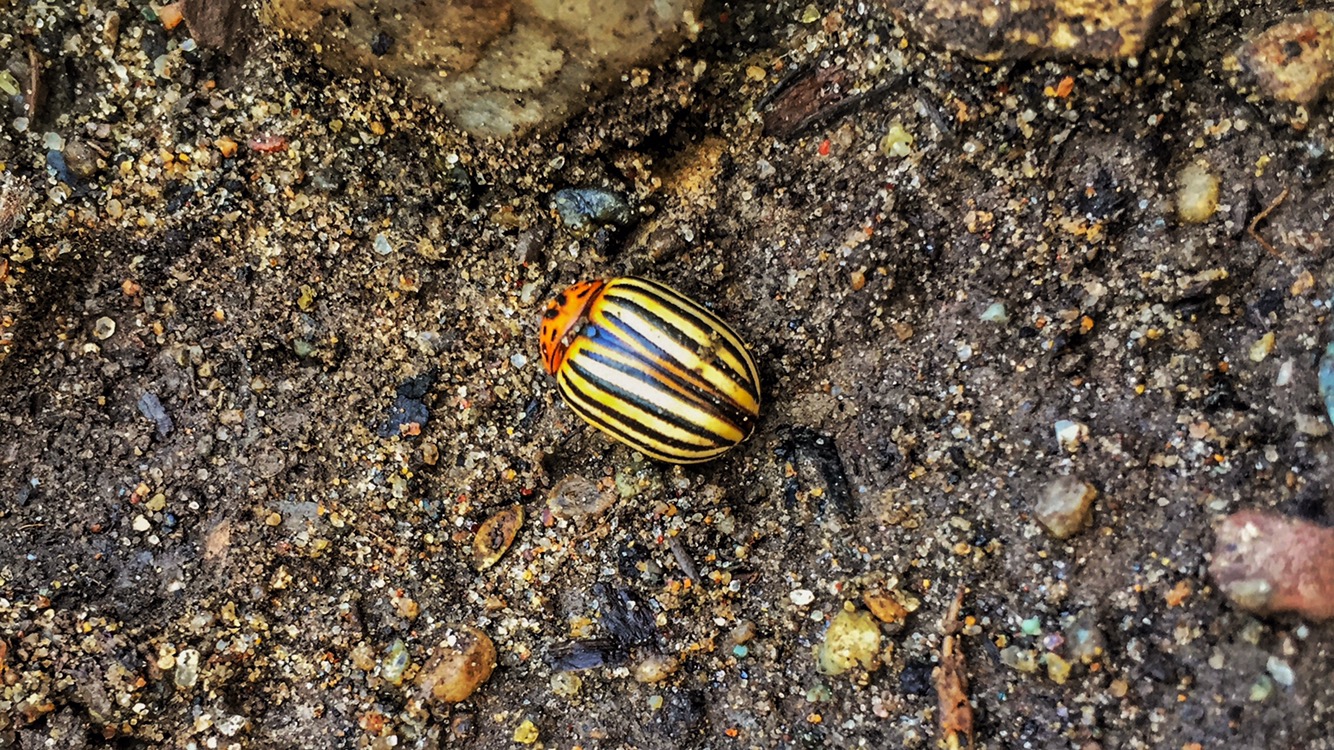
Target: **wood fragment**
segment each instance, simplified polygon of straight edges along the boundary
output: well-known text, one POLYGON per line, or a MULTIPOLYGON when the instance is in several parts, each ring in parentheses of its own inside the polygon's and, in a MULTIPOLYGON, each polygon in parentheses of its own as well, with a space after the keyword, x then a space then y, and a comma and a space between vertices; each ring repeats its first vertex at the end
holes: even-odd
POLYGON ((1266 219, 1288 196, 1291 191, 1286 186, 1273 201, 1253 218, 1248 227, 1248 234, 1254 239, 1270 254, 1281 259, 1282 255, 1258 233, 1257 228, 1260 222, 1266 219))
POLYGON ((817 67, 809 69, 794 77, 783 79, 774 89, 780 93, 764 99, 772 99, 772 108, 764 115, 764 133, 784 139, 793 136, 811 124, 823 111, 847 98, 846 87, 850 76, 842 66, 817 67))
POLYGON ((973 711, 969 700, 965 657, 960 648, 959 632, 963 629, 958 617, 965 592, 965 588, 961 587, 942 622, 941 628, 945 635, 939 655, 939 663, 932 673, 938 697, 938 723, 940 734, 937 745, 945 750, 974 750, 973 711))
POLYGON ((29 72, 29 79, 24 104, 25 117, 31 122, 35 121, 39 104, 44 92, 41 86, 41 75, 42 59, 34 46, 30 44, 27 49, 29 72))

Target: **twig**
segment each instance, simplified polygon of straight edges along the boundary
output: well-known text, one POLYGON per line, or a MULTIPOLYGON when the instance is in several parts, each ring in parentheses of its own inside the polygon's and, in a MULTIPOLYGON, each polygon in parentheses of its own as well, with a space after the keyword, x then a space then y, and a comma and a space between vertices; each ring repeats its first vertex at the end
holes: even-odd
POLYGON ((1269 216, 1288 196, 1291 191, 1286 186, 1273 201, 1253 218, 1248 227, 1248 234, 1253 238, 1270 254, 1282 259, 1282 255, 1258 233, 1257 228, 1258 224, 1269 216))
POLYGON ((894 80, 880 85, 867 91, 851 95, 802 119, 792 128, 790 137, 824 121, 836 119, 859 108, 873 104, 891 93, 900 90, 907 79, 905 75, 894 80))
POLYGON ((938 697, 939 712, 938 721, 940 732, 939 747, 949 750, 974 750, 973 712, 969 699, 965 659, 959 645, 959 633, 962 628, 958 618, 965 591, 962 585, 941 624, 942 630, 945 634, 939 657, 939 664, 933 671, 938 697))
POLYGON ((35 120, 39 99, 42 93, 40 88, 41 82, 41 68, 42 60, 34 45, 30 44, 27 49, 29 66, 29 85, 25 105, 25 115, 30 121, 35 120))

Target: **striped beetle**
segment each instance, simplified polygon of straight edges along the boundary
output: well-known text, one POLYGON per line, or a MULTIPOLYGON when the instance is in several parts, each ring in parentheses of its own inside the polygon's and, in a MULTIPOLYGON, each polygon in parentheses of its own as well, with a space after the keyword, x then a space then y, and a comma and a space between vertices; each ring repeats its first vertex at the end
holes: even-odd
POLYGON ((571 409, 591 425, 650 457, 673 463, 695 463, 712 459, 746 439, 753 432, 759 412, 760 394, 758 371, 744 344, 731 328, 704 307, 667 286, 641 278, 625 277, 579 282, 554 297, 543 314, 540 337, 542 360, 547 373, 555 376, 559 392, 571 409))

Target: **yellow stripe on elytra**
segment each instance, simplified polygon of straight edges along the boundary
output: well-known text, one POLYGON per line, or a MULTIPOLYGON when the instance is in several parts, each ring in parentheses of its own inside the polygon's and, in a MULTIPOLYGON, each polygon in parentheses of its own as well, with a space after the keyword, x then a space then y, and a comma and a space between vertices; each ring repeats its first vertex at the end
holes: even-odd
POLYGON ((636 425, 618 420, 614 425, 603 421, 601 414, 593 410, 570 390, 567 371, 558 374, 558 384, 568 405, 588 423, 612 438, 625 443, 644 454, 656 459, 684 463, 699 463, 718 456, 730 448, 731 444, 704 447, 676 446, 666 444, 635 429, 636 425))
POLYGON ((712 349, 718 357, 736 373, 747 380, 758 391, 758 372, 745 346, 731 329, 711 312, 667 287, 649 283, 636 279, 618 279, 607 287, 611 295, 604 296, 603 300, 613 300, 621 293, 658 315, 691 340, 697 347, 712 349), (707 324, 708 328, 702 328, 669 306, 665 306, 651 295, 664 297, 675 306, 707 324), (714 335, 723 338, 730 347, 740 354, 741 360, 725 347, 718 347, 714 335))
POLYGON ((571 380, 578 383, 581 389, 602 404, 660 435, 698 446, 714 446, 723 441, 730 443, 739 442, 744 436, 732 425, 700 409, 695 405, 671 394, 652 387, 646 387, 643 380, 637 376, 575 354, 573 359, 593 377, 643 400, 653 409, 663 414, 670 414, 713 437, 699 435, 633 403, 628 402, 615 393, 604 391, 595 383, 582 378, 572 367, 568 368, 571 380))
MULTIPOLYGON (((580 347, 580 355, 595 354, 622 366, 626 370, 637 373, 636 378, 645 398, 650 398, 662 408, 686 417, 692 422, 706 428, 723 439, 739 442, 745 436, 722 409, 723 408, 705 395, 714 391, 693 373, 679 373, 677 369, 633 351, 622 348, 605 346, 600 343, 583 341, 580 347), (685 384, 678 383, 659 374, 657 366, 681 377, 685 384), (649 391, 661 395, 652 396, 649 391)), ((579 363, 587 362, 587 356, 581 356, 579 363)))
MULTIPOLYGON (((711 388, 730 398, 744 411, 753 414, 758 413, 758 403, 735 377, 698 355, 700 349, 710 350, 737 373, 753 376, 753 364, 740 362, 711 339, 708 332, 652 298, 617 285, 609 285, 590 316, 592 320, 603 325, 625 326, 640 334, 686 367, 693 377, 702 379, 711 388), (688 348, 657 323, 645 319, 629 306, 616 304, 617 296, 621 294, 646 310, 657 316, 684 338, 694 343, 696 348, 688 348)), ((651 359, 653 355, 634 342, 626 342, 651 359)), ((709 319, 711 315, 691 305, 693 314, 709 319)), ((736 338, 719 329, 719 333, 734 342, 736 338)), ((758 385, 752 381, 752 387, 758 390, 758 385)), ((745 353, 744 346, 737 350, 745 353)))
POLYGON ((692 340, 699 344, 716 348, 719 356, 733 371, 750 380, 752 384, 758 384, 758 374, 745 345, 730 327, 710 311, 667 287, 632 280, 639 287, 646 288, 670 300, 677 306, 709 324, 709 329, 701 329, 695 324, 672 313, 676 320, 672 323, 684 331, 688 331, 692 340), (715 347, 714 334, 722 338, 744 359, 739 359, 724 348, 715 347))

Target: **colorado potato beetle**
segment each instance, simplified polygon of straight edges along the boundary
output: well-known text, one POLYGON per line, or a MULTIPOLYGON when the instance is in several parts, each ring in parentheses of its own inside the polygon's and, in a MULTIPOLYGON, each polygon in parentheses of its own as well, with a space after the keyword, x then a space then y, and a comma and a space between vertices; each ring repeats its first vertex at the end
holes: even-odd
POLYGON ((746 439, 754 430, 761 402, 758 372, 750 353, 735 332, 709 310, 667 286, 641 278, 625 277, 579 282, 559 294, 548 304, 542 319, 540 341, 543 364, 548 373, 555 376, 559 393, 572 410, 591 425, 650 457, 674 463, 695 463, 712 459, 746 439))

